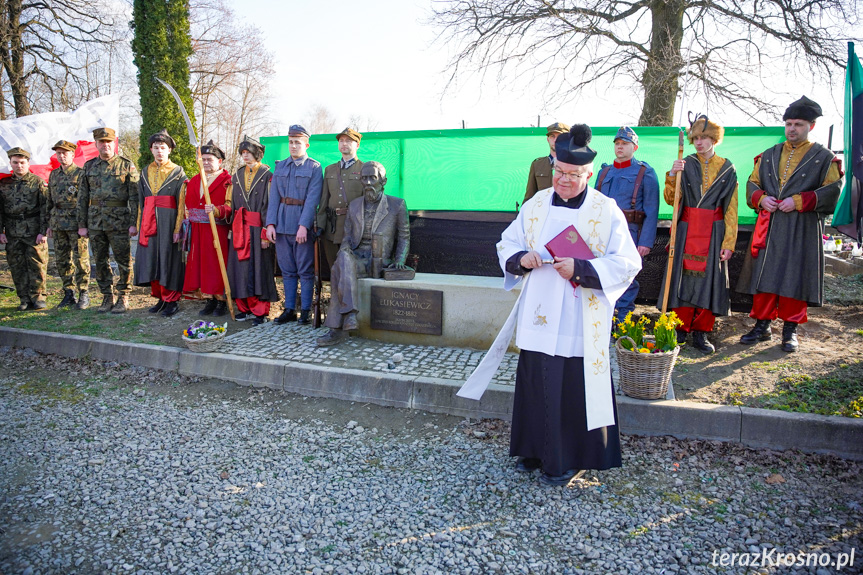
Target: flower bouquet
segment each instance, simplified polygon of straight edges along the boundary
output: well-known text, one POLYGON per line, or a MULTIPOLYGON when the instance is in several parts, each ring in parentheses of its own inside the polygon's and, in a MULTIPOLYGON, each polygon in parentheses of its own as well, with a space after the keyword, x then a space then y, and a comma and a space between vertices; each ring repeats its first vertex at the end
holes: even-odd
POLYGON ((183 331, 182 338, 185 344, 191 351, 202 352, 211 352, 216 350, 221 344, 227 332, 227 323, 220 325, 202 320, 198 320, 190 325, 187 329, 183 331))
POLYGON ((643 317, 634 323, 630 312, 623 321, 616 324, 613 333, 616 342, 617 358, 619 369, 620 388, 626 395, 641 399, 660 399, 666 396, 673 367, 680 349, 677 342, 676 327, 682 323, 673 311, 661 315, 654 325, 652 335, 649 328, 650 319, 643 317))

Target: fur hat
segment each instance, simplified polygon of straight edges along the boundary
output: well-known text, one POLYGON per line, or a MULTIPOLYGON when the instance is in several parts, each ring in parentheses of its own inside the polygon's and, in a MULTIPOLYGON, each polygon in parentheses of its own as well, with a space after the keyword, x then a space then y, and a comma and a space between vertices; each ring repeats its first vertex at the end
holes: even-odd
POLYGON ((568 164, 577 165, 586 165, 591 163, 597 154, 597 152, 589 148, 588 144, 591 140, 592 136, 592 132, 589 126, 585 124, 578 124, 571 127, 569 132, 562 133, 557 138, 555 142, 555 148, 557 156, 557 160, 568 164))
POLYGON ((161 131, 149 137, 148 142, 148 146, 151 147, 154 143, 161 142, 166 144, 173 150, 176 146, 174 139, 169 135, 166 129, 162 129, 161 131))
POLYGON ((718 145, 722 142, 724 135, 724 128, 717 123, 709 120, 706 115, 701 114, 697 114, 694 120, 690 122, 690 126, 687 132, 688 139, 691 145, 695 137, 700 136, 706 136, 710 138, 714 141, 714 145, 718 145))
POLYGON ((245 150, 252 154, 257 161, 261 160, 265 151, 265 146, 261 145, 259 141, 246 135, 245 134, 243 140, 238 147, 238 154, 245 150))
POLYGON ((201 154, 209 154, 214 156, 223 161, 225 160, 226 156, 223 150, 216 145, 211 138, 205 145, 201 146, 201 154))

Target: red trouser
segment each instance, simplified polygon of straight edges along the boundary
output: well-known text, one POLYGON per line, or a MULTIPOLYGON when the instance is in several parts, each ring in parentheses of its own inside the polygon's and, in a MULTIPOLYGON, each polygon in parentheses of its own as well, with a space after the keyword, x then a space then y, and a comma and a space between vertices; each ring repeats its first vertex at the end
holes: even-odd
POLYGON ((268 316, 270 309, 270 302, 266 301, 260 301, 257 297, 252 296, 245 298, 239 298, 235 299, 235 302, 239 311, 245 313, 251 313, 256 316, 268 316))
POLYGON ((676 329, 688 333, 692 331, 712 332, 715 321, 715 316, 710 310, 691 307, 672 308, 683 324, 676 329))
POLYGON ((163 287, 159 282, 154 280, 155 281, 151 281, 151 296, 166 302, 176 302, 181 298, 182 292, 177 290, 169 290, 163 287))
POLYGON ((773 320, 778 317, 785 321, 796 323, 805 323, 808 321, 807 316, 807 303, 803 301, 781 296, 777 294, 767 293, 758 293, 753 296, 753 305, 750 313, 750 317, 758 320, 773 320))

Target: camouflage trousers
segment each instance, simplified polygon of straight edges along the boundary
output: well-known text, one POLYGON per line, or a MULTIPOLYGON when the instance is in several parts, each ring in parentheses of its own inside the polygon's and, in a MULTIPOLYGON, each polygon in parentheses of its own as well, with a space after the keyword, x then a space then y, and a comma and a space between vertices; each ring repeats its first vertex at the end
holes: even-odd
POLYGON ((48 258, 48 250, 47 243, 36 244, 36 237, 18 237, 8 236, 6 247, 7 262, 9 266, 18 297, 23 301, 30 299, 31 301, 44 300, 46 293, 46 282, 48 258))
POLYGON ((113 252, 119 274, 116 287, 117 295, 128 295, 130 291, 131 278, 130 253, 130 239, 126 230, 118 231, 102 231, 90 229, 89 234, 95 261, 96 278, 100 291, 103 295, 110 295, 114 294, 113 283, 113 272, 109 263, 109 247, 113 252))
POLYGON ((53 230, 55 261, 58 274, 62 281, 64 290, 72 289, 77 286, 78 290, 84 291, 88 289, 90 277, 89 244, 88 238, 78 236, 77 230, 68 231, 64 230, 53 230))

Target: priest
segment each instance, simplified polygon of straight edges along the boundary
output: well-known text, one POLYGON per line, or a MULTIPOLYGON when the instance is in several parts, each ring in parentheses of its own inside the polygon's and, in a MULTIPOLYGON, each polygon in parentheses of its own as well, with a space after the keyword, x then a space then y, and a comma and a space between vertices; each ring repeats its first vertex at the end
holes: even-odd
POLYGON ((584 469, 604 470, 622 465, 608 347, 614 305, 641 269, 641 260, 624 215, 614 201, 588 186, 596 152, 588 147, 592 130, 582 123, 559 135, 555 142, 556 156, 551 188, 538 191, 521 209, 516 219, 504 232, 497 247, 500 263, 505 273, 505 289, 511 289, 524 277, 517 313, 518 332, 516 342, 520 351, 515 387, 510 455, 517 456, 516 471, 525 472, 541 469, 540 481, 547 485, 566 485, 584 469), (594 259, 553 258, 545 246, 572 225, 593 253, 594 259))

